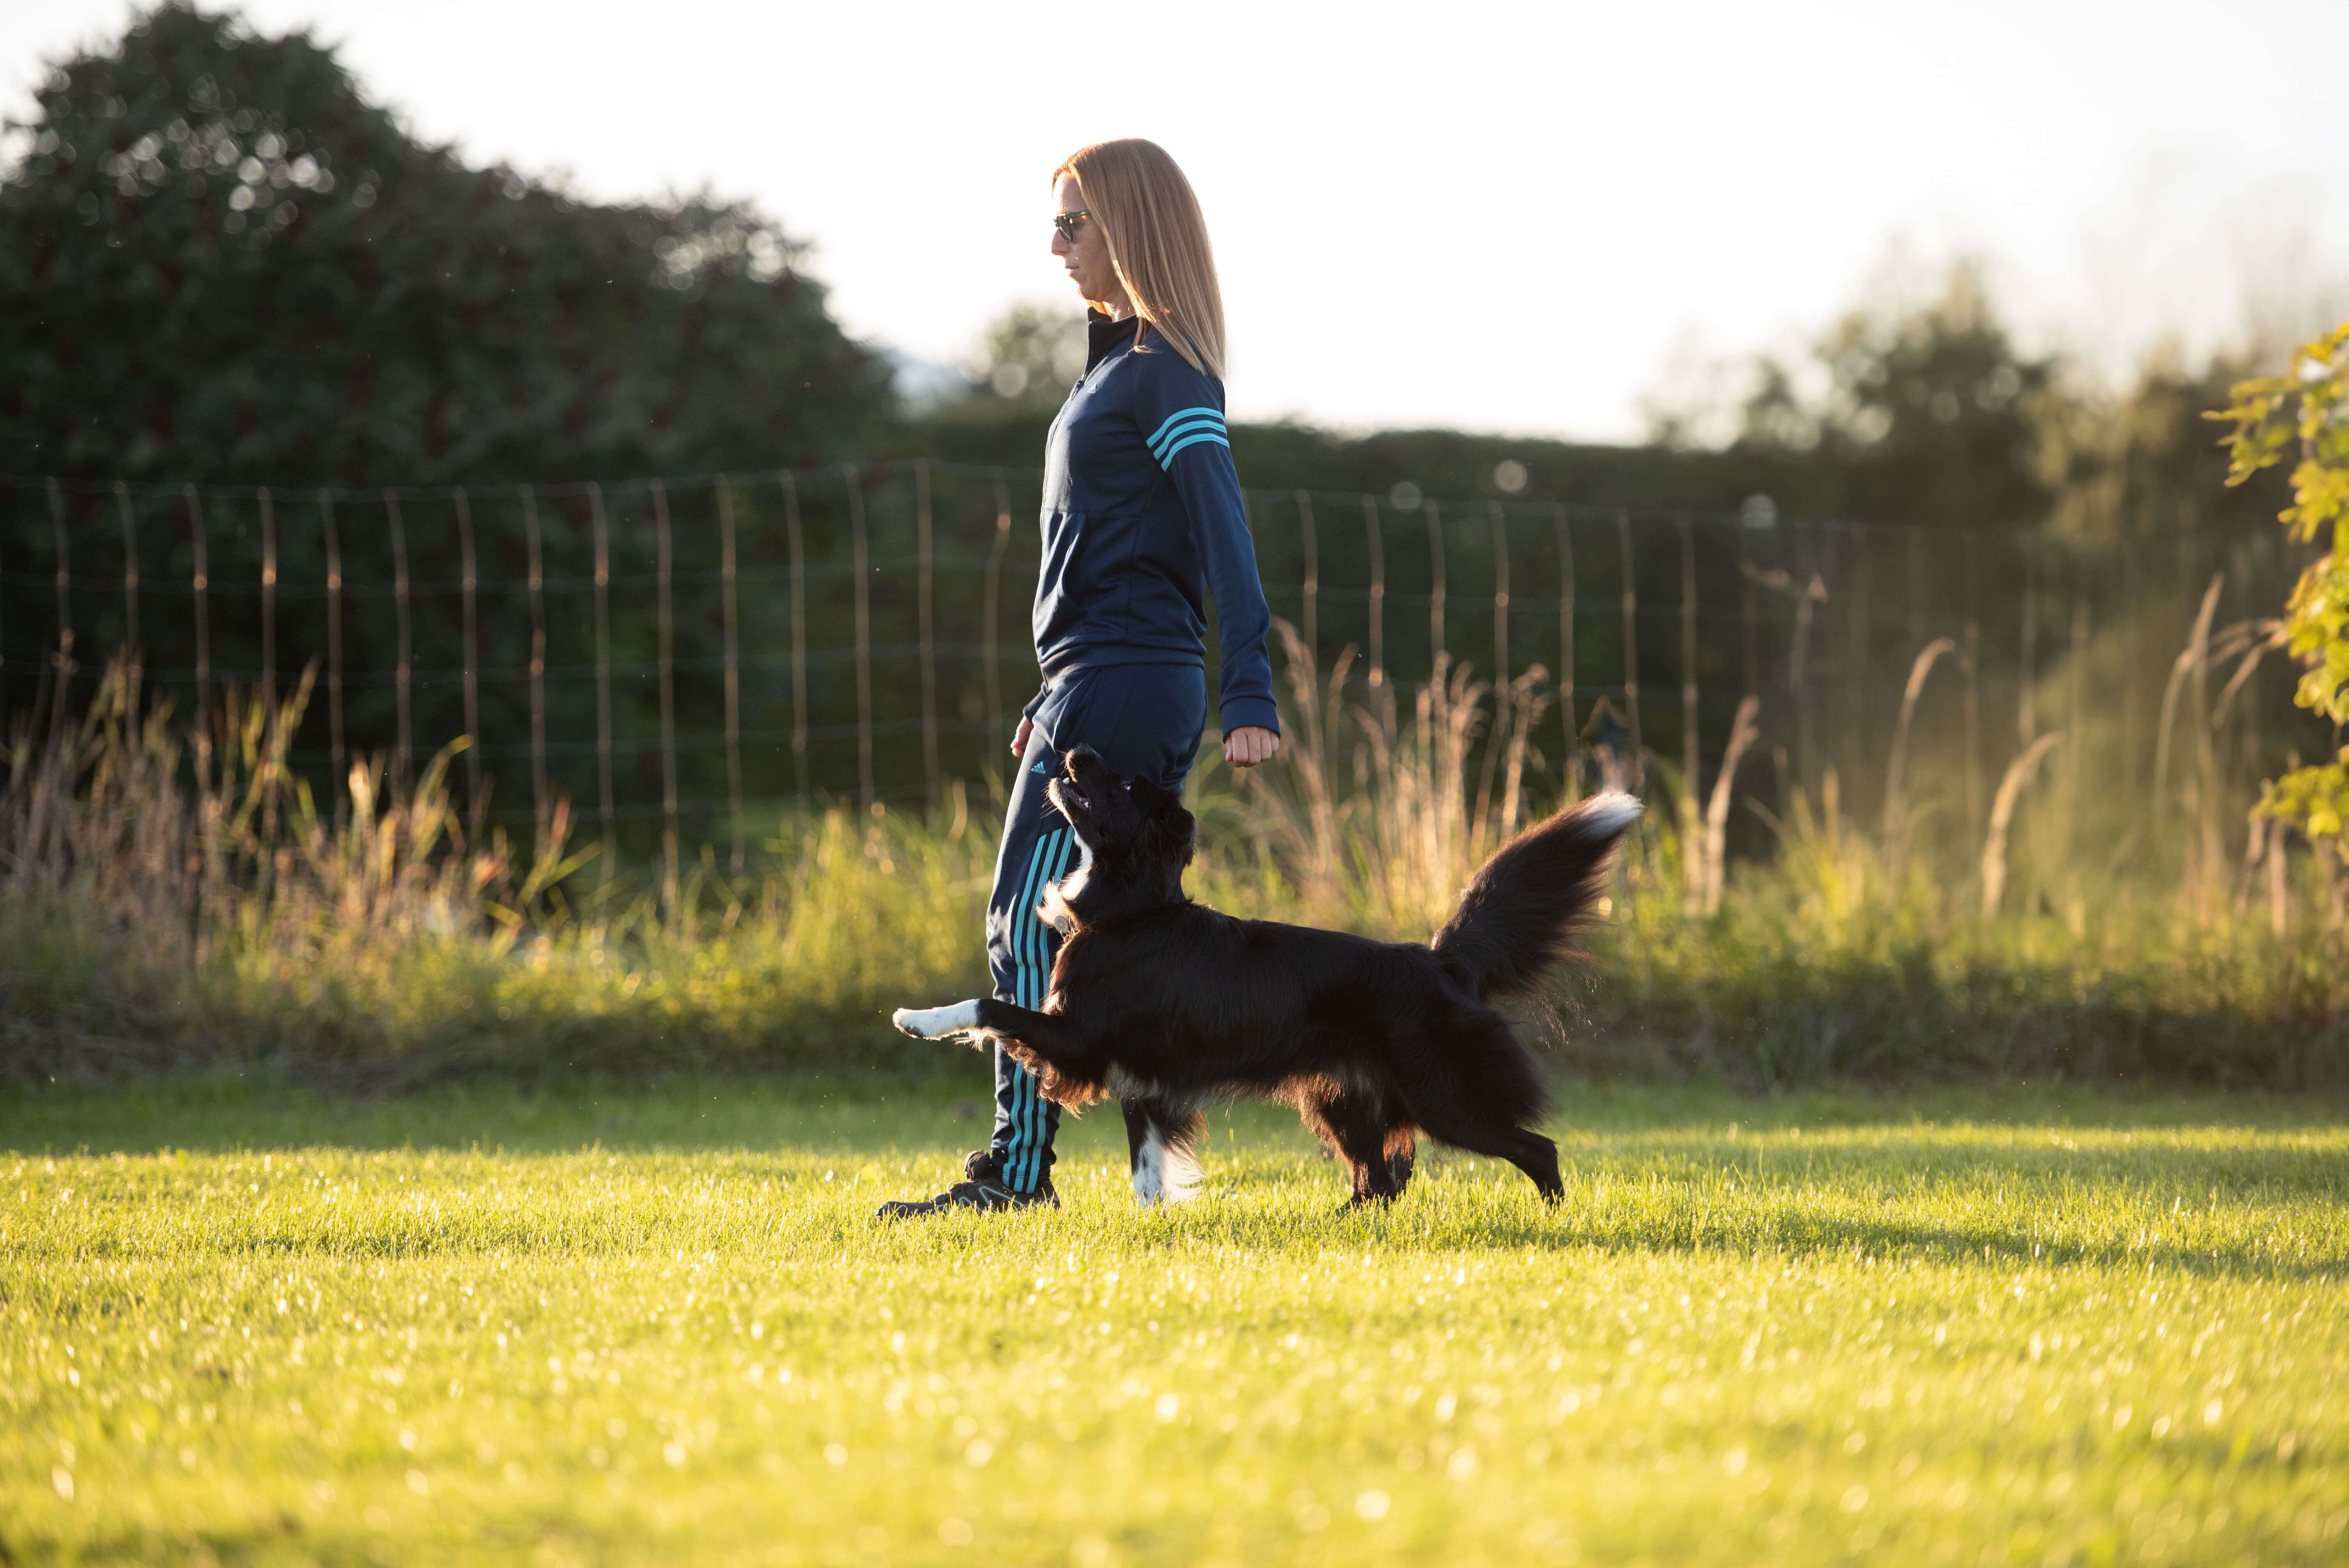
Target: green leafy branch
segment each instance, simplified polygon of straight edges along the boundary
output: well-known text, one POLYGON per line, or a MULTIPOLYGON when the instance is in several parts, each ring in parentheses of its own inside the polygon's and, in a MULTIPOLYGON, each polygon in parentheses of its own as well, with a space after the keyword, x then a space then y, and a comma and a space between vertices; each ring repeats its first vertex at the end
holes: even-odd
MULTIPOLYGON (((2294 500, 2279 517, 2294 541, 2313 543, 2331 532, 2326 551, 2301 574, 2288 601, 2284 629, 2291 653, 2305 666, 2294 700, 2339 725, 2349 725, 2349 321, 2296 349, 2285 374, 2240 382, 2231 388, 2230 406, 2207 417, 2230 425, 2229 485, 2238 485, 2298 451, 2291 479, 2294 500)), ((2342 839, 2349 815, 2349 746, 2332 761, 2301 768, 2266 787, 2255 811, 2296 823, 2312 840, 2342 839)))

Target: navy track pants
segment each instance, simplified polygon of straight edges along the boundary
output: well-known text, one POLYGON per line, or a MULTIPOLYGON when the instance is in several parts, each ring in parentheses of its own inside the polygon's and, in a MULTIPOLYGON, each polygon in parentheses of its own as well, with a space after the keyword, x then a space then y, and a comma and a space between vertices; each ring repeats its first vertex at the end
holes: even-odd
MULTIPOLYGON (((986 918, 986 947, 996 997, 1019 1006, 1040 1009, 1048 991, 1059 934, 1040 918, 1036 909, 1047 887, 1076 867, 1081 852, 1065 820, 1050 804, 1044 789, 1071 748, 1088 744, 1119 774, 1144 776, 1171 789, 1182 787, 1203 734, 1206 698, 1204 669, 1195 665, 1116 665, 1070 673, 1050 687, 1033 713, 1034 727, 1025 753, 1019 759, 986 918)), ((998 1048, 994 1057, 996 1109, 991 1148, 1006 1184, 1019 1192, 1033 1191, 1049 1175, 1060 1109, 1041 1097, 1036 1077, 998 1048)))

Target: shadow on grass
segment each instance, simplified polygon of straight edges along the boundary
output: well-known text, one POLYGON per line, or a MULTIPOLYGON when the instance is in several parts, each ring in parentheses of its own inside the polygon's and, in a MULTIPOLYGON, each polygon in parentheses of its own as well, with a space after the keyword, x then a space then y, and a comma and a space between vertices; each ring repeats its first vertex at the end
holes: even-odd
MULTIPOLYGON (((133 1086, 17 1085, 0 1089, 0 1150, 25 1153, 238 1152, 329 1146, 358 1150, 480 1149, 543 1153, 592 1147, 636 1152, 792 1148, 823 1151, 968 1147, 984 1140, 993 1112, 987 1061, 972 1053, 918 1075, 844 1066, 837 1071, 772 1077, 680 1076, 651 1083, 585 1078, 558 1087, 486 1081, 388 1096, 340 1096, 261 1073, 178 1078, 133 1086)), ((1940 1128, 2023 1130, 2324 1133, 2349 1127, 2349 1099, 2235 1092, 2028 1084, 1893 1089, 1842 1088, 1756 1096, 1707 1084, 1594 1086, 1560 1083, 1549 1123, 1569 1161, 1596 1153, 1591 1140, 1640 1139, 1643 1158, 1671 1150, 1719 1165, 1739 1148, 1723 1135, 1940 1128)), ((1297 1132, 1294 1114, 1278 1107, 1243 1102, 1214 1113, 1254 1137, 1297 1132)), ((2057 1159, 1986 1136, 1962 1149, 1941 1136, 1927 1158, 2057 1159)), ((1805 1150, 1818 1164, 1846 1160, 1881 1164, 1884 1153, 1825 1140, 1805 1150)), ((1112 1109, 1101 1108, 1073 1125, 1118 1121, 1112 1109)))

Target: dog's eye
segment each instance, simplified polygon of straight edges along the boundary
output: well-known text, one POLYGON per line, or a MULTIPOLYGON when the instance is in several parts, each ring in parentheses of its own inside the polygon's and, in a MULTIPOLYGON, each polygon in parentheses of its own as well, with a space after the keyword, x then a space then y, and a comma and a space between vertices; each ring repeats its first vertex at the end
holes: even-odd
POLYGON ((1121 780, 1121 787, 1125 790, 1130 792, 1133 787, 1132 779, 1121 780))

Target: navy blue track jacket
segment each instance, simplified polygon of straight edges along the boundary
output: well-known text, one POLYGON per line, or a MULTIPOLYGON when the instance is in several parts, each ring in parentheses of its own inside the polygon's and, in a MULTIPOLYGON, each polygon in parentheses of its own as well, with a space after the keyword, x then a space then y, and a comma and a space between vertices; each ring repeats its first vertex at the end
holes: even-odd
MULTIPOLYGON (((1119 321, 1091 314, 1088 364, 1050 430, 1041 512, 1042 558, 1032 616, 1036 650, 1047 687, 1074 671, 1119 664, 1205 664, 1206 594, 1212 593, 1221 632, 1221 727, 1279 728, 1265 643, 1270 622, 1226 435, 1222 382, 1188 364, 1155 329, 1119 321)), ((1042 692, 1026 708, 1031 718, 1042 702, 1042 692)))

